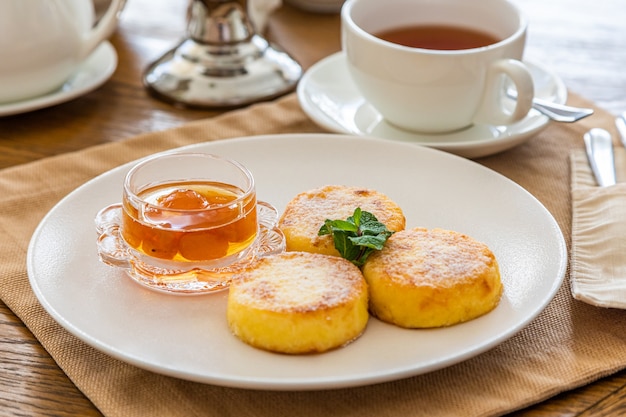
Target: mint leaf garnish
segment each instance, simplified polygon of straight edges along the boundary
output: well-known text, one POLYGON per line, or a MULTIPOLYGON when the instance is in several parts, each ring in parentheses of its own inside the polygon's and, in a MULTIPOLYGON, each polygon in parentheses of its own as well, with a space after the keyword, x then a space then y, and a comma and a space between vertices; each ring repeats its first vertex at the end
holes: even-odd
POLYGON ((365 262, 368 256, 376 250, 381 250, 387 240, 394 232, 387 229, 385 225, 377 220, 377 219, 372 213, 356 208, 353 215, 344 220, 333 220, 327 219, 321 227, 318 233, 319 236, 328 235, 332 235, 335 247, 343 258, 347 259, 357 266, 361 267, 365 262))

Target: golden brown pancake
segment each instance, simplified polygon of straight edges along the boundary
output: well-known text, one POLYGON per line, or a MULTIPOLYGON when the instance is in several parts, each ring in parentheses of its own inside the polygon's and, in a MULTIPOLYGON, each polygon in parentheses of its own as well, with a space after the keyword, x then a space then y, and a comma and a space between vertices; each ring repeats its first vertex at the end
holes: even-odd
POLYGON ((359 269, 344 258, 304 252, 286 252, 260 258, 252 268, 233 279, 229 291, 227 310, 227 319, 231 331, 243 341, 255 347, 271 351, 292 354, 323 352, 346 344, 360 336, 369 320, 367 285, 359 269))
POLYGON ((448 326, 467 321, 487 313, 498 305, 502 291, 502 286, 498 264, 494 255, 488 247, 466 235, 452 231, 436 229, 413 228, 396 233, 390 237, 382 251, 374 252, 367 260, 362 270, 370 289, 370 312, 381 320, 406 328, 426 328, 448 326))
POLYGON ((375 190, 337 185, 329 185, 301 193, 294 197, 287 205, 279 221, 278 227, 283 231, 286 239, 286 247, 288 251, 301 251, 339 256, 339 252, 335 249, 332 235, 318 236, 318 231, 327 219, 334 220, 344 220, 353 215, 355 209, 359 208, 372 214, 391 231, 399 231, 405 229, 405 217, 401 208, 387 196, 375 190))

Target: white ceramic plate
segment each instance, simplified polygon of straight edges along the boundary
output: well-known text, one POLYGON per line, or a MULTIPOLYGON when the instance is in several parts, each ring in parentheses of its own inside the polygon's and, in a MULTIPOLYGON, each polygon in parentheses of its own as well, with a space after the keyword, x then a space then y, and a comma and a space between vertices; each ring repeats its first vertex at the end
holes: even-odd
POLYGON ((50 93, 42 96, 22 101, 0 104, 0 116, 6 116, 28 112, 66 102, 92 91, 100 86, 111 77, 117 66, 117 55, 115 50, 109 42, 105 41, 81 64, 75 74, 66 81, 61 88, 50 93))
MULTIPOLYGON (((302 109, 315 123, 332 132, 376 137, 424 145, 460 155, 469 158, 475 158, 489 155, 509 149, 522 143, 545 128, 549 122, 548 118, 533 109, 524 120, 508 126, 497 126, 477 124, 467 129, 447 134, 430 135, 414 133, 400 129, 386 122, 377 110, 364 99, 353 82, 346 67, 344 54, 339 52, 321 60, 310 68, 303 76, 297 88, 297 93, 302 109)), ((530 69, 535 86, 535 96, 548 101, 564 104, 567 98, 567 91, 563 82, 554 74, 536 64, 526 63, 530 69)))
POLYGON ((499 307, 485 316, 453 327, 428 330, 406 330, 371 319, 363 336, 345 347, 319 355, 290 356, 260 351, 243 343, 228 331, 225 314, 227 292, 201 296, 176 296, 154 292, 136 284, 121 271, 98 262, 94 216, 100 208, 120 200, 123 177, 133 164, 113 169, 78 188, 57 204, 42 221, 31 239, 27 260, 30 283, 41 304, 62 326, 88 344, 116 358, 148 370, 188 380, 234 387, 276 390, 324 389, 370 384, 422 374, 466 360, 501 343, 523 328, 544 309, 562 283, 567 258, 564 239, 553 217, 534 197, 510 180, 471 161, 444 152, 403 143, 341 135, 302 134, 251 137, 200 144, 186 148, 232 157, 250 168, 256 179, 259 199, 274 203, 281 213, 288 201, 299 192, 326 184, 344 184, 374 188, 388 195, 404 208, 408 226, 439 227, 461 231, 489 245, 499 261, 505 290, 499 307))

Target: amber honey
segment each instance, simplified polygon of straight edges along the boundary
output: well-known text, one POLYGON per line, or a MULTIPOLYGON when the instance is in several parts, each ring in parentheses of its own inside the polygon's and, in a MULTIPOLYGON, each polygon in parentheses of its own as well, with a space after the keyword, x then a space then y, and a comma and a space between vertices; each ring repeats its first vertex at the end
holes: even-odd
POLYGON ((250 246, 256 239, 258 231, 256 196, 254 192, 247 194, 238 187, 220 182, 200 181, 180 181, 164 183, 142 189, 133 196, 124 195, 122 206, 122 235, 127 244, 143 254, 160 259, 187 262, 196 262, 211 261, 228 257, 238 253, 250 246))

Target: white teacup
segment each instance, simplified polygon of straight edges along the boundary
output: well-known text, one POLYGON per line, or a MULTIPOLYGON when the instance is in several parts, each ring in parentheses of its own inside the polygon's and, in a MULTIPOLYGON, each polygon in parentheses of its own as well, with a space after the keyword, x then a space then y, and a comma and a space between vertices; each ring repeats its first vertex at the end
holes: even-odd
POLYGON ((118 14, 123 6, 125 0, 112 0, 108 10, 94 27, 94 6, 92 0, 0 0, 0 103, 12 102, 40 96, 59 88, 77 69, 83 60, 111 35, 116 27, 118 14))
MULTIPOLYGON (((527 21, 516 7, 506 0, 482 0, 478 1, 458 0, 347 0, 341 11, 342 43, 351 77, 366 100, 377 109, 388 122, 406 130, 431 133, 441 133, 462 129, 477 123, 507 125, 523 119, 531 108, 534 91, 532 77, 527 67, 521 62, 526 40, 527 21), (406 46, 379 38, 384 32, 394 29, 430 25, 472 29, 494 37, 486 46, 445 45, 451 48, 468 48, 445 50, 440 45, 423 47, 406 46), (503 74, 511 80, 517 90, 517 101, 513 107, 504 100, 504 79, 503 74)), ((456 39, 468 39, 470 36, 457 36, 456 39)), ((419 35, 412 40, 424 41, 419 35)))

